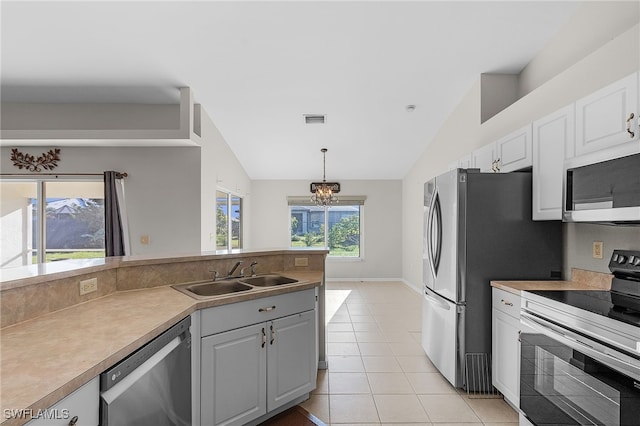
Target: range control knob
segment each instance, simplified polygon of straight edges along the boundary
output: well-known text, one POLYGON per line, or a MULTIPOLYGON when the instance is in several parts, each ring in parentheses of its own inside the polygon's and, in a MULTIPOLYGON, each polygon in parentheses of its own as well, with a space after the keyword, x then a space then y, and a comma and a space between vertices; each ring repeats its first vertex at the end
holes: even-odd
POLYGON ((612 257, 612 262, 617 262, 618 258, 618 254, 616 254, 614 253, 612 257))
POLYGON ((640 256, 630 256, 629 259, 629 263, 635 266, 636 266, 640 265, 640 256))
POLYGON ((617 261, 619 264, 623 264, 626 263, 627 259, 627 257, 623 255, 619 255, 617 261))

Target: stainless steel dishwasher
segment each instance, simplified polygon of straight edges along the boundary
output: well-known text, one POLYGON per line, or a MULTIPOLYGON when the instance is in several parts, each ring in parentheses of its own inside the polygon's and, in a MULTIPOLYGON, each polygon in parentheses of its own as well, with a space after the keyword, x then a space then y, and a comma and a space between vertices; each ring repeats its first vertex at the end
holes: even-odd
POLYGON ((100 426, 174 426, 191 425, 191 336, 189 330, 191 318, 187 317, 153 340, 102 374, 100 378, 100 426))

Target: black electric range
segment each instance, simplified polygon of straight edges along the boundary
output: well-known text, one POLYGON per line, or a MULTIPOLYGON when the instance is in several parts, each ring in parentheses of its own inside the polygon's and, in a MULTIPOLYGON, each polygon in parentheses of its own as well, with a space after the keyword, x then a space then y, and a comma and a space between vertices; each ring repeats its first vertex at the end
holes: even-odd
POLYGON ((621 321, 625 323, 640 327, 640 251, 624 250, 615 250, 609 263, 609 268, 614 275, 610 291, 592 290, 574 290, 558 291, 542 290, 529 292, 582 310, 621 321))

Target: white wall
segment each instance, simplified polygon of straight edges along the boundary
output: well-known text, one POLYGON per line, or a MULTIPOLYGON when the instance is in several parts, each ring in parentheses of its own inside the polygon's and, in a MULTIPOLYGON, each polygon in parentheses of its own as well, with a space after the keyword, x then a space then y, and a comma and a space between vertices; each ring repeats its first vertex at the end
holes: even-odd
MULTIPOLYGON (((106 170, 113 170, 129 173, 124 184, 132 250, 132 254, 148 254, 162 252, 193 252, 200 251, 200 217, 198 208, 200 201, 200 148, 195 147, 183 148, 121 148, 61 147, 61 160, 54 172, 61 173, 101 173, 106 170), (147 245, 140 244, 141 235, 148 235, 151 242, 147 245)), ((2 173, 18 173, 17 169, 10 164, 10 148, 2 148, 2 173)), ((22 151, 38 154, 52 148, 48 147, 24 147, 22 151)))
MULTIPOLYGON (((640 35, 636 17, 635 26, 602 46, 598 46, 589 55, 560 72, 506 109, 484 123, 480 125, 480 79, 473 86, 450 115, 433 140, 424 142, 427 148, 403 180, 403 270, 405 280, 418 289, 421 285, 422 266, 421 261, 422 243, 421 239, 423 182, 445 171, 448 164, 465 154, 564 106, 606 85, 630 74, 640 68, 640 35)), ((583 261, 577 246, 584 244, 575 235, 581 233, 582 226, 576 225, 571 232, 566 232, 565 251, 576 254, 565 257, 565 271, 574 265, 592 265, 583 261)), ((598 236, 608 248, 628 244, 618 239, 618 233, 603 230, 598 236)), ((640 240, 640 228, 627 227, 628 233, 635 236, 636 241, 640 240)), ((548 73, 551 66, 536 64, 548 73)), ((530 81, 536 81, 530 75, 530 81)), ((601 21, 606 16, 600 16, 601 21)))
MULTIPOLYGON (((401 244, 401 227, 402 183, 398 180, 350 180, 341 182, 341 195, 363 195, 367 197, 362 214, 363 226, 362 252, 365 259, 360 261, 348 260, 328 259, 326 265, 327 279, 397 279, 402 277, 401 244)), ((287 196, 309 196, 309 181, 253 180, 251 191, 251 223, 252 235, 250 242, 253 248, 289 248, 290 238, 287 196)))
POLYGON ((202 123, 201 154, 201 197, 200 212, 201 218, 201 251, 216 250, 216 241, 215 237, 216 229, 215 212, 216 190, 221 190, 243 197, 243 226, 244 248, 250 248, 251 225, 248 213, 251 209, 251 182, 244 169, 206 112, 202 111, 201 119, 202 123))
MULTIPOLYGON (((126 171, 129 175, 124 181, 132 254, 181 253, 215 250, 215 201, 217 188, 228 190, 242 196, 247 195, 251 187, 248 176, 205 111, 202 111, 200 146, 178 147, 61 147, 61 160, 54 172, 59 173, 101 173, 106 170, 126 171), (149 236, 149 245, 140 244, 140 237, 144 235, 149 236)), ((103 127, 93 114, 86 115, 92 122, 90 128, 113 128, 116 123, 124 128, 131 127, 124 122, 127 110, 135 117, 144 117, 143 122, 155 128, 160 127, 165 120, 171 123, 178 110, 176 106, 140 105, 87 105, 87 111, 101 110, 103 127)), ((34 122, 22 122, 22 117, 33 117, 37 126, 46 128, 51 122, 49 115, 53 109, 65 128, 86 126, 83 121, 69 116, 77 113, 80 107, 76 105, 9 104, 2 107, 3 127, 21 129, 34 122)), ((10 148, 1 148, 0 168, 3 173, 24 173, 13 166, 10 160, 10 148)), ((21 151, 37 155, 48 150, 54 146, 22 147, 21 151)), ((245 235, 249 234, 249 227, 245 227, 245 235)), ((245 200, 245 207, 251 203, 245 200)))

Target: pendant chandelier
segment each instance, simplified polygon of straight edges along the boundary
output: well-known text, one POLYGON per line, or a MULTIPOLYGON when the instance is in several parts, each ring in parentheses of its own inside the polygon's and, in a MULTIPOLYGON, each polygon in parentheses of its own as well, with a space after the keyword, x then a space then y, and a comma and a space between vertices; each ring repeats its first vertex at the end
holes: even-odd
POLYGON ((340 184, 336 182, 326 182, 326 155, 327 149, 322 147, 321 151, 323 154, 323 178, 322 182, 312 182, 310 185, 310 189, 313 194, 310 200, 318 206, 323 207, 327 206, 333 203, 339 202, 337 198, 334 194, 340 193, 340 184))

